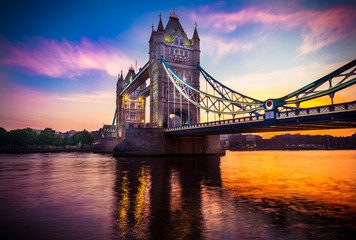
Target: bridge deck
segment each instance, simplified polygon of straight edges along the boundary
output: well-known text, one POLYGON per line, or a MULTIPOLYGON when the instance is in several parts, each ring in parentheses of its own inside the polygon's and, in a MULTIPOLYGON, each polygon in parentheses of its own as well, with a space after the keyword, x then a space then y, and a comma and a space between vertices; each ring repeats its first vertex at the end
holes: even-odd
POLYGON ((313 130, 328 129, 351 128, 356 128, 356 101, 348 103, 304 109, 298 111, 278 112, 276 114, 276 118, 272 119, 267 119, 263 116, 255 117, 247 117, 224 120, 177 127, 165 129, 165 134, 194 135, 210 135, 221 134, 244 133, 265 132, 288 131, 313 130))

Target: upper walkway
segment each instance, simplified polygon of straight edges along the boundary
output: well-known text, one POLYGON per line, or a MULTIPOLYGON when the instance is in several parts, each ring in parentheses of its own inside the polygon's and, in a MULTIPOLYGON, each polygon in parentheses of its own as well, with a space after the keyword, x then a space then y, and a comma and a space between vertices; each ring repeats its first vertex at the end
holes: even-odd
POLYGON ((133 92, 149 78, 149 62, 147 62, 139 71, 135 76, 131 83, 124 88, 120 93, 121 96, 128 95, 129 95, 133 92))

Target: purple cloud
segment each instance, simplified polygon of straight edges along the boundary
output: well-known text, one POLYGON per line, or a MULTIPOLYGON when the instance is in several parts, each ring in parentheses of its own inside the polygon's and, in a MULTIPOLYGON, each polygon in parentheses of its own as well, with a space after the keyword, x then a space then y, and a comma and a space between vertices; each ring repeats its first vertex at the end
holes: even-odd
POLYGON ((60 41, 41 37, 29 38, 25 43, 18 42, 12 43, 1 38, 1 49, 4 54, 0 58, 0 64, 23 67, 29 70, 32 74, 53 77, 63 77, 74 78, 78 76, 82 76, 86 71, 93 70, 98 70, 103 71, 110 75, 115 76, 119 73, 120 69, 125 69, 134 61, 123 53, 117 46, 110 41, 105 40, 93 41, 84 37, 78 42, 74 42, 68 41, 64 38, 60 41))
POLYGON ((288 12, 284 9, 278 9, 278 12, 257 7, 246 7, 236 12, 228 13, 223 12, 217 13, 204 13, 200 15, 193 14, 193 19, 199 19, 200 26, 204 28, 212 28, 218 31, 228 32, 232 32, 236 30, 241 26, 251 24, 261 24, 264 30, 277 28, 286 30, 296 28, 301 29, 301 34, 303 42, 297 50, 298 55, 304 55, 324 47, 330 44, 350 38, 356 38, 356 32, 355 26, 356 16, 356 10, 352 7, 335 7, 324 11, 308 10, 300 10, 292 12, 288 12))

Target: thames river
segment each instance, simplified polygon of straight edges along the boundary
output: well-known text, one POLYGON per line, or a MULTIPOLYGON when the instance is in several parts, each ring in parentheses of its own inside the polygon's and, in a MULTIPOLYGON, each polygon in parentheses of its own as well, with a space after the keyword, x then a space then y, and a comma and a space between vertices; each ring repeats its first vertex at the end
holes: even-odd
POLYGON ((226 152, 226 156, 214 157, 115 158, 110 155, 87 153, 0 154, 0 239, 299 239, 356 239, 356 151, 288 151, 226 152))

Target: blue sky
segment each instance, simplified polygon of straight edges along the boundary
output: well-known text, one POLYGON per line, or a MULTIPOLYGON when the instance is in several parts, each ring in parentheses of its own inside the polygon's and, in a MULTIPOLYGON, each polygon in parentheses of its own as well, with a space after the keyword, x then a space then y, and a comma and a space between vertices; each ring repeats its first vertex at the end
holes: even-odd
MULTIPOLYGON (((0 125, 9 130, 24 127, 40 128, 51 127, 57 130, 82 129, 94 130, 103 123, 111 123, 115 107, 115 86, 118 74, 122 70, 126 73, 129 66, 137 61, 139 67, 148 61, 148 44, 152 23, 157 27, 160 13, 165 27, 170 13, 174 7, 188 36, 192 37, 195 21, 201 41, 201 66, 217 79, 238 91, 262 100, 272 97, 279 97, 323 76, 355 58, 356 52, 356 4, 351 1, 143 1, 6 1, 1 2, 0 16, 0 125)), ((340 97, 340 102, 354 100, 355 90, 346 90, 340 97)))

